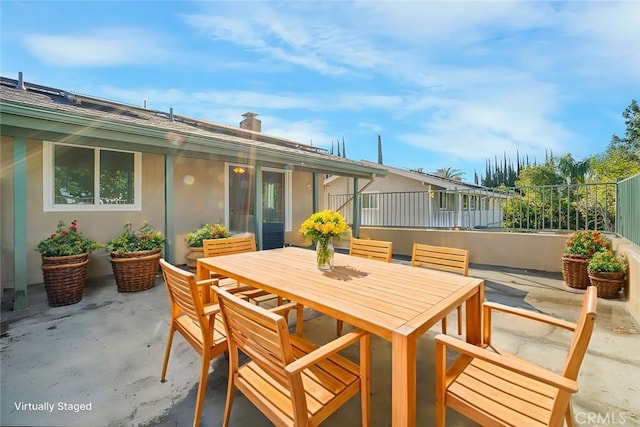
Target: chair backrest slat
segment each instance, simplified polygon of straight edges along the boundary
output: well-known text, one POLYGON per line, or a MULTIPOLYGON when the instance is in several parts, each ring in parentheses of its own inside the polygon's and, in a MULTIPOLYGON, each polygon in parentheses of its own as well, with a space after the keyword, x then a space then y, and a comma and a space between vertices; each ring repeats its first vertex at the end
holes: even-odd
POLYGON ((255 238, 252 234, 247 236, 231 237, 227 238, 213 239, 207 239, 203 240, 204 257, 208 257, 256 251, 256 245, 255 238))
POLYGON ((392 242, 386 241, 353 238, 352 236, 350 244, 350 255, 378 260, 386 262, 391 262, 392 258, 392 242))
POLYGON ((468 276, 469 251, 465 249, 427 245, 425 244, 414 243, 413 246, 411 265, 453 272, 468 276))
POLYGON ((594 286, 589 286, 584 294, 583 305, 580 315, 576 323, 576 328, 563 373, 565 377, 576 380, 589 343, 595 325, 597 302, 597 288, 594 286))
POLYGON ((221 310, 227 330, 227 337, 230 351, 234 352, 239 349, 254 361, 259 367, 267 372, 282 385, 288 388, 292 386, 284 367, 294 360, 292 348, 289 338, 288 325, 285 318, 256 305, 235 297, 223 290, 216 289, 221 310))
POLYGON ((161 258, 160 263, 165 283, 167 287, 170 300, 173 306, 175 306, 183 313, 187 315, 199 324, 204 321, 204 310, 202 302, 199 296, 198 289, 195 280, 195 276, 191 273, 174 266, 161 258))

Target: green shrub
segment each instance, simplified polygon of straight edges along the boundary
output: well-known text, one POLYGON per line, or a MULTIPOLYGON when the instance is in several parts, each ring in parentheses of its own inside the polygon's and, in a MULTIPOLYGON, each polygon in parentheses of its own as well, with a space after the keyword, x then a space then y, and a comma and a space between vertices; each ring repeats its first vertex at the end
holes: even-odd
POLYGON ((229 238, 230 234, 222 224, 205 224, 205 225, 193 232, 188 234, 185 240, 189 247, 203 247, 203 240, 208 239, 229 238))
POLYGON ((166 240, 162 234, 149 225, 145 223, 142 227, 137 230, 133 230, 131 222, 124 225, 125 231, 119 236, 108 243, 106 248, 111 252, 120 252, 120 253, 141 251, 158 249, 162 248, 166 240))
POLYGON ((626 269, 626 265, 625 261, 622 257, 618 256, 611 250, 607 250, 605 251, 597 252, 590 261, 587 267, 589 272, 624 272, 626 269))

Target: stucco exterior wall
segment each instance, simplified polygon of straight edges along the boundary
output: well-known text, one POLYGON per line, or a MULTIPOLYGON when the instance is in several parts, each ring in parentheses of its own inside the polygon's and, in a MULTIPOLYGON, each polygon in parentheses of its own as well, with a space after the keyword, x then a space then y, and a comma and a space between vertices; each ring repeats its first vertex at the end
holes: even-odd
POLYGON ((184 263, 188 249, 185 239, 187 234, 195 230, 205 223, 219 223, 224 224, 225 214, 225 187, 224 162, 182 157, 174 157, 174 222, 173 226, 175 235, 172 258, 176 264, 184 263))
MULTIPOLYGON (((164 232, 164 186, 157 183, 164 183, 164 156, 146 153, 142 155, 143 182, 141 211, 133 211, 47 212, 43 212, 43 170, 42 141, 27 140, 27 233, 26 237, 27 257, 27 284, 42 283, 41 261, 40 254, 35 251, 35 245, 55 231, 57 223, 61 220, 68 224, 74 219, 78 221, 79 230, 87 237, 104 244, 122 232, 124 224, 131 222, 139 228, 145 221, 164 232)), ((12 185, 13 167, 12 140, 2 139, 3 158, 2 173, 2 218, 0 226, 2 230, 2 288, 13 288, 13 192, 12 185)), ((89 277, 110 274, 111 270, 108 253, 104 250, 99 250, 91 254, 87 273, 89 277)))
MULTIPOLYGON (((61 219, 68 224, 77 218, 80 231, 87 237, 104 244, 121 233, 125 224, 130 221, 136 228, 146 222, 165 233, 165 195, 164 191, 165 173, 164 155, 147 153, 142 153, 142 211, 43 212, 43 154, 42 141, 27 140, 27 193, 28 219, 27 248, 28 284, 42 283, 40 256, 34 249, 38 242, 53 232, 61 219)), ((176 263, 183 263, 188 249, 184 239, 188 233, 198 228, 203 223, 225 223, 225 162, 176 156, 174 160, 174 220, 173 227, 174 231, 172 253, 165 255, 176 263)), ((2 171, 0 184, 1 204, 0 239, 1 247, 0 270, 3 289, 13 287, 14 244, 13 225, 13 138, 3 137, 0 156, 2 171)), ((312 212, 312 174, 307 172, 292 172, 291 230, 285 233, 285 243, 303 246, 307 244, 298 231, 300 225, 312 212)), ((88 277, 112 274, 108 251, 99 250, 90 255, 88 277)), ((319 188, 319 201, 323 196, 323 189, 319 188)))
MULTIPOLYGON (((303 238, 299 230, 301 223, 312 214, 313 192, 313 188, 312 184, 313 174, 302 172, 294 172, 292 179, 292 190, 293 194, 292 203, 292 223, 291 230, 285 233, 285 243, 297 246, 309 246, 311 243, 303 238)), ((323 190, 321 182, 321 176, 318 176, 319 195, 318 198, 319 201, 323 200, 323 190)))

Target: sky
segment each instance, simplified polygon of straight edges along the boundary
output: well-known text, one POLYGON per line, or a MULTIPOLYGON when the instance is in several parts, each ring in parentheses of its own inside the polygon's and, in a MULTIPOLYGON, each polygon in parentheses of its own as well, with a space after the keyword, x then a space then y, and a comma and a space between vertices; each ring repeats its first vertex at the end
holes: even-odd
POLYGON ((622 113, 633 99, 640 100, 640 1, 599 1, 533 2, 500 0, 486 1, 204 1, 0 1, 0 75, 15 78, 23 71, 25 81, 78 93, 168 112, 237 127, 245 112, 258 113, 264 133, 326 148, 344 140, 348 159, 378 161, 377 138, 381 135, 385 165, 433 172, 443 167, 462 171, 464 181, 473 182, 475 173, 484 174, 487 159, 521 157, 542 162, 547 152, 559 156, 570 152, 576 161, 605 151, 613 133, 623 137, 625 129, 622 113))

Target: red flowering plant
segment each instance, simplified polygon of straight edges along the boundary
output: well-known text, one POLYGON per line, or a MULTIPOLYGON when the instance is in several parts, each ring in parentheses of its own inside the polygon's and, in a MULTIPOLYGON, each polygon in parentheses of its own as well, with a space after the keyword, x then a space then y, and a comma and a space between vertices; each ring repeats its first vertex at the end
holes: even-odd
POLYGON ((92 251, 103 247, 103 245, 85 237, 78 231, 77 220, 73 220, 68 228, 64 221, 59 221, 57 227, 56 232, 52 234, 47 238, 41 241, 34 249, 43 256, 48 257, 68 256, 77 255, 85 253, 91 253, 92 251))
POLYGON ((591 259, 596 253, 610 249, 611 244, 605 235, 597 231, 591 230, 581 230, 573 233, 566 241, 564 252, 566 256, 578 258, 591 259))
POLYGON ((107 245, 107 250, 111 252, 124 253, 160 249, 162 248, 166 240, 162 233, 156 230, 151 226, 146 223, 136 231, 130 222, 124 225, 124 232, 116 238, 110 241, 107 245))

